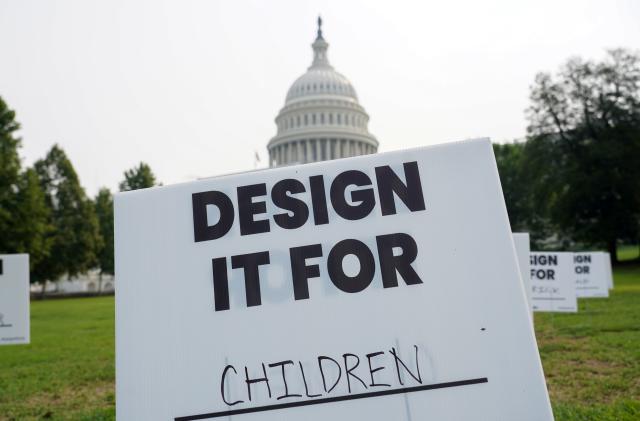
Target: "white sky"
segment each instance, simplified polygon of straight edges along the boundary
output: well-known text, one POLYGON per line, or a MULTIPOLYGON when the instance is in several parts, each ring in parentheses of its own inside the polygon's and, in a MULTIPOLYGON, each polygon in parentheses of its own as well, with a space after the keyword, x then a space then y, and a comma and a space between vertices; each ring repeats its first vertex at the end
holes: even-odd
POLYGON ((254 151, 258 151, 266 166, 266 143, 275 133, 274 117, 283 105, 288 86, 309 67, 317 13, 322 14, 331 64, 353 82, 361 102, 371 116, 370 131, 378 138, 383 151, 483 136, 502 141, 524 137, 529 88, 537 71, 554 71, 572 55, 601 59, 606 48, 621 47, 640 49, 640 1, 552 1, 542 0, 405 2, 401 1, 274 1, 154 0, 64 1, 0 0, 0 94, 16 112, 22 128, 24 164, 30 165, 57 142, 66 150, 90 196, 103 185, 115 190, 124 170, 146 160, 164 184, 254 168, 254 151))

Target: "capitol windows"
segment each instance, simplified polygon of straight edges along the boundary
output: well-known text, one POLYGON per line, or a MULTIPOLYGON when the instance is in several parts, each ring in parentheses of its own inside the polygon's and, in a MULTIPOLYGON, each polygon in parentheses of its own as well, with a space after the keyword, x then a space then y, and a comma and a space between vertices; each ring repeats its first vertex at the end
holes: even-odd
POLYGON ((308 124, 308 116, 306 113, 304 116, 304 125, 307 126, 308 124))
POLYGON ((321 115, 320 113, 320 124, 324 124, 325 122, 325 118, 324 118, 325 116, 323 112, 321 115))
POLYGON ((337 117, 337 124, 340 124, 338 125, 342 124, 341 121, 341 114, 338 114, 337 117))
POLYGON ((333 114, 330 113, 328 119, 329 117, 329 124, 333 124, 333 114))
POLYGON ((300 125, 300 115, 297 115, 296 118, 296 127, 299 127, 300 125))
POLYGON ((316 114, 313 114, 312 117, 312 124, 315 125, 316 123, 316 114))

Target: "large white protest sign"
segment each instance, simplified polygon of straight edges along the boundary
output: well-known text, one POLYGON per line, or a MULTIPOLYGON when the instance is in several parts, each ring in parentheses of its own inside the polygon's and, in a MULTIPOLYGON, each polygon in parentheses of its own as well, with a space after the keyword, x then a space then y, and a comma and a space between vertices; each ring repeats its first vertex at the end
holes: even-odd
POLYGON ((117 417, 122 420, 196 420, 205 419, 262 420, 424 420, 428 419, 549 420, 553 418, 521 283, 504 203, 490 141, 481 140, 212 178, 184 184, 123 193, 115 198, 116 294, 116 363, 117 417))
POLYGON ((608 292, 609 278, 605 266, 605 262, 602 253, 596 252, 580 252, 573 255, 574 271, 574 277, 576 281, 576 294, 578 298, 608 297, 608 292))
POLYGON ((29 287, 29 258, 28 254, 11 254, 9 255, 0 255, 0 345, 19 344, 25 344, 30 342, 29 287))
POLYGON ((576 284, 573 267, 573 253, 569 252, 531 252, 530 257, 531 285, 533 311, 554 312, 577 312, 576 284))
POLYGON ((522 283, 530 310, 533 311, 533 307, 531 297, 530 259, 530 242, 529 233, 514 233, 513 237, 522 283))

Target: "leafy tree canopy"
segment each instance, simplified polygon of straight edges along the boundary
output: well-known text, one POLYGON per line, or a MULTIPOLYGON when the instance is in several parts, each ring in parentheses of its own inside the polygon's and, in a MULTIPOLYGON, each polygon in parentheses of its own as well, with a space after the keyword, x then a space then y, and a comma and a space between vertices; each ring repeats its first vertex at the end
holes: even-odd
POLYGON ((103 242, 98 252, 98 264, 102 273, 114 275, 114 225, 113 198, 109 188, 101 188, 94 201, 96 213, 99 223, 101 237, 103 242))
POLYGON ((533 185, 533 201, 544 206, 548 218, 567 235, 576 241, 594 245, 606 245, 614 258, 617 240, 637 241, 640 233, 640 93, 640 55, 620 49, 609 51, 606 59, 600 62, 587 61, 577 58, 569 60, 556 75, 545 73, 538 74, 531 90, 531 105, 528 111, 529 125, 528 129, 529 139, 525 148, 524 171, 533 185))
POLYGON ((152 187, 156 185, 156 179, 149 165, 143 162, 141 162, 138 166, 128 170, 124 174, 125 179, 119 185, 121 191, 126 191, 142 189, 152 187))
POLYGON ((39 177, 41 186, 45 195, 45 200, 51 213, 51 221, 54 228, 50 258, 46 260, 38 270, 40 276, 49 279, 55 279, 65 273, 71 277, 84 272, 94 266, 97 262, 97 254, 102 242, 99 232, 98 221, 92 202, 86 197, 84 190, 81 186, 74 168, 64 152, 58 145, 54 145, 45 158, 35 163, 35 169, 39 177))
POLYGON ((12 240, 12 228, 13 224, 12 217, 17 207, 16 196, 18 185, 21 164, 18 152, 20 145, 20 139, 15 136, 15 132, 21 127, 15 119, 15 112, 9 108, 2 98, 0 98, 0 252, 9 252, 13 251, 12 240))

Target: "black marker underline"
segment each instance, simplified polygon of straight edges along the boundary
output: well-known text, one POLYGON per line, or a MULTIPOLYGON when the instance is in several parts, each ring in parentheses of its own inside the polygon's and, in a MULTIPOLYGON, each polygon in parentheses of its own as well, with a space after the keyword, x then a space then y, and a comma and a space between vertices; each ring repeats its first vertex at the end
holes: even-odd
POLYGON ((417 392, 421 391, 470 385, 476 384, 487 383, 488 379, 486 377, 472 379, 410 387, 397 389, 340 396, 336 397, 309 400, 262 406, 257 407, 223 411, 203 414, 178 417, 174 418, 175 421, 187 421, 207 419, 228 416, 260 412, 298 407, 344 401, 384 396, 417 392))

